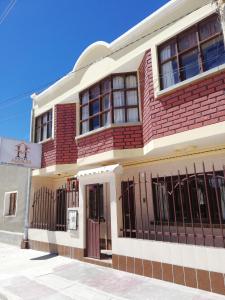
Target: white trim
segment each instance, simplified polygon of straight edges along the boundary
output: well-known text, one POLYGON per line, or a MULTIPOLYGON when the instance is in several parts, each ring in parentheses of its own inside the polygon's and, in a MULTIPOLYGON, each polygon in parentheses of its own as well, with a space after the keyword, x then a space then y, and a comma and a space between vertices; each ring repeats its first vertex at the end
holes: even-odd
MULTIPOLYGON (((196 147, 196 144, 199 143, 201 144, 204 139, 207 143, 209 140, 209 146, 216 146, 215 140, 217 139, 225 142, 225 139, 221 139, 225 134, 225 122, 220 122, 215 124, 209 125, 178 133, 164 137, 152 140, 147 144, 143 148, 144 155, 149 154, 154 150, 158 150, 167 147, 171 146, 178 147, 177 149, 178 151, 181 144, 183 148, 184 147, 196 147)), ((183 151, 183 149, 180 150, 183 151)))
POLYGON ((93 134, 95 134, 111 128, 125 127, 134 126, 142 125, 142 123, 140 122, 131 122, 127 123, 112 123, 106 126, 101 127, 91 131, 87 132, 83 134, 81 134, 75 137, 76 141, 78 139, 84 138, 93 134))
POLYGON ((175 90, 187 85, 189 85, 195 82, 211 75, 219 72, 224 70, 225 68, 225 64, 222 64, 222 65, 215 67, 209 70, 192 77, 176 84, 165 89, 161 90, 156 93, 156 96, 159 97, 166 95, 174 91, 175 90))
POLYGON ((116 165, 111 165, 103 167, 102 167, 91 169, 80 171, 76 174, 77 178, 78 178, 86 176, 96 175, 106 173, 113 173, 118 172, 121 168, 119 164, 114 164, 116 165))

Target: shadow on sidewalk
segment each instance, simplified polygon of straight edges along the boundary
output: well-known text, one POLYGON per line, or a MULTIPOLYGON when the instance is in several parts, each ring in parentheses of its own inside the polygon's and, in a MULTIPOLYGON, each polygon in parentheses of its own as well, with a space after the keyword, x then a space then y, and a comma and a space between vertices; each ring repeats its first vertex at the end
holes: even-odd
POLYGON ((32 258, 29 260, 47 260, 55 257, 59 255, 56 253, 52 253, 38 257, 32 258))

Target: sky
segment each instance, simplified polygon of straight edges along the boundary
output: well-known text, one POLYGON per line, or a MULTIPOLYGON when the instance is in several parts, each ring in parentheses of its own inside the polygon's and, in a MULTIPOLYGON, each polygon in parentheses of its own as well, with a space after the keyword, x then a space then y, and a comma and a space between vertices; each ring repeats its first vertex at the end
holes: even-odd
POLYGON ((109 43, 131 28, 160 7, 169 1, 165 0, 62 0, 0 0, 0 136, 28 141, 30 128, 31 94, 54 82, 72 70, 75 63, 84 49, 92 43, 101 40, 109 43), (8 14, 4 13, 11 3, 12 7, 8 14))

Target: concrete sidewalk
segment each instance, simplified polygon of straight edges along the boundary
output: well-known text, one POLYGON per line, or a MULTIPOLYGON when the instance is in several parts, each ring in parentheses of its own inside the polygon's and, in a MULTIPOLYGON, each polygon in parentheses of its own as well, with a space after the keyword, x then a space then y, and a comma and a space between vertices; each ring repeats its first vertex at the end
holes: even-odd
POLYGON ((58 256, 49 255, 42 252, 31 250, 22 250, 16 247, 3 244, 0 244, 0 299, 31 300, 43 299, 48 300, 69 300, 73 299, 80 300, 121 300, 125 299, 140 300, 213 300, 225 299, 225 297, 214 294, 160 281, 122 272, 108 268, 100 267, 58 256))

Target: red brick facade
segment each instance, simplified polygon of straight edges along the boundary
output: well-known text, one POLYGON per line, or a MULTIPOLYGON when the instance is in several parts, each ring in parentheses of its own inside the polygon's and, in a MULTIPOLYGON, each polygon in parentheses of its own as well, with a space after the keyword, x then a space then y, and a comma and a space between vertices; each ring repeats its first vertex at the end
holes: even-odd
POLYGON ((220 122, 225 120, 225 71, 221 72, 186 86, 159 98, 154 98, 154 93, 151 58, 151 53, 149 50, 145 55, 139 69, 140 83, 140 89, 142 101, 143 127, 143 132, 144 144, 150 141, 150 140, 204 126, 220 122))
POLYGON ((54 128, 54 140, 46 141, 48 142, 43 143, 42 158, 42 167, 58 164, 63 164, 76 163, 77 159, 77 149, 75 140, 76 130, 76 104, 62 104, 60 105, 56 105, 55 109, 54 128))
POLYGON ((78 152, 78 157, 84 157, 104 152, 111 150, 125 149, 138 148, 142 148, 143 146, 142 128, 141 124, 136 126, 129 126, 110 128, 86 137, 81 138, 77 140, 78 152))
POLYGON ((155 98, 154 93, 151 56, 151 51, 147 51, 139 68, 139 79, 143 125, 114 127, 106 129, 96 133, 80 138, 75 141, 76 131, 76 104, 64 104, 55 106, 55 114, 54 139, 43 144, 42 167, 57 164, 64 164, 75 163, 76 159, 112 150, 140 148, 151 140, 196 128, 220 122, 225 120, 225 72, 220 72, 181 88, 175 90, 159 98, 155 98))

